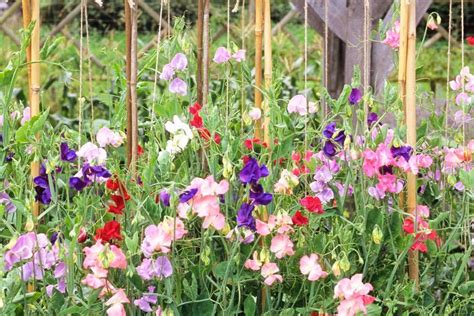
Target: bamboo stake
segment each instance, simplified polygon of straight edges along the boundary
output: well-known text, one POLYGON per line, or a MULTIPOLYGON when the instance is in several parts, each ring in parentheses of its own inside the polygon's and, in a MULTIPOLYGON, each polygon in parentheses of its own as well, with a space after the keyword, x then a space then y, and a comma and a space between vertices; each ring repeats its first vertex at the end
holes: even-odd
POLYGON ((198 0, 197 25, 197 72, 196 76, 197 88, 197 102, 202 105, 203 97, 203 92, 202 88, 203 84, 202 80, 203 62, 203 13, 204 9, 203 0, 198 0))
MULTIPOLYGON (((27 29, 31 21, 31 15, 30 0, 22 0, 23 21, 23 25, 24 29, 27 29)), ((31 63, 30 65, 31 59, 31 45, 29 45, 26 49, 26 56, 28 67, 27 65, 28 77, 28 84, 30 88, 31 86, 31 63)), ((30 101, 31 99, 31 87, 28 91, 29 99, 30 101)))
POLYGON ((138 33, 137 26, 138 12, 138 8, 136 4, 130 9, 131 25, 131 38, 130 53, 131 57, 130 59, 131 63, 130 68, 130 86, 131 116, 130 114, 131 122, 132 133, 131 146, 132 144, 131 153, 131 171, 133 176, 135 177, 136 169, 136 163, 138 159, 138 118, 137 89, 136 91, 138 75, 137 47, 138 33))
POLYGON ((209 66, 209 26, 210 4, 210 0, 203 0, 203 6, 204 4, 203 13, 203 30, 202 45, 203 49, 202 64, 202 95, 203 93, 202 100, 202 106, 206 105, 208 101, 209 81, 209 74, 208 70, 209 66))
MULTIPOLYGON (((262 95, 261 91, 262 87, 262 48, 263 40, 262 42, 263 24, 263 0, 255 0, 255 88, 254 95, 255 107, 261 109, 262 105, 262 95)), ((255 138, 260 139, 262 135, 261 128, 262 123, 260 118, 256 123, 255 130, 255 138)))
POLYGON ((264 103, 263 114, 264 112, 264 121, 263 125, 264 135, 264 143, 265 141, 269 147, 270 145, 270 135, 269 130, 270 118, 269 107, 270 101, 269 99, 272 82, 272 36, 271 13, 270 0, 265 0, 264 15, 264 70, 265 88, 267 92, 267 96, 264 103))
POLYGON ((400 6, 400 34, 399 57, 399 65, 398 78, 400 89, 400 95, 402 102, 404 114, 406 115, 406 103, 405 99, 406 93, 406 73, 407 51, 408 29, 408 5, 406 1, 402 0, 400 6))
MULTIPOLYGON (((406 103, 406 114, 405 118, 407 126, 407 142, 413 149, 413 155, 416 151, 416 1, 411 1, 405 0, 404 2, 408 3, 408 14, 407 51, 406 74, 406 95, 405 99, 406 103)), ((415 234, 417 230, 417 223, 416 198, 417 192, 416 175, 410 172, 407 174, 407 211, 415 216, 415 234)), ((419 284, 418 251, 410 251, 408 255, 409 273, 410 279, 414 280, 417 288, 419 284)))

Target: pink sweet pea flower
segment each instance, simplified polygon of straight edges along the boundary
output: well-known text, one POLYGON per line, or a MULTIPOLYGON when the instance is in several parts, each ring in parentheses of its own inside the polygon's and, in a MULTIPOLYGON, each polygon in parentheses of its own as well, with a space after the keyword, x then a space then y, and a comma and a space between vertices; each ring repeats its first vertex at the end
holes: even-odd
POLYGON ((256 219, 256 232, 262 236, 270 235, 271 231, 268 224, 258 219, 256 219))
POLYGON ((274 263, 270 262, 263 265, 261 271, 261 275, 265 278, 264 283, 269 286, 270 286, 276 281, 281 283, 283 281, 283 277, 279 274, 275 274, 280 271, 279 270, 278 266, 274 263))
POLYGON ((261 266, 262 266, 262 262, 258 259, 258 255, 257 251, 254 251, 253 255, 253 259, 247 259, 245 262, 244 267, 250 270, 256 271, 260 270, 261 266))
POLYGON ((367 294, 374 289, 370 283, 362 283, 363 274, 355 274, 351 279, 345 278, 339 281, 336 285, 334 291, 335 293, 334 298, 338 298, 342 300, 338 308, 338 315, 355 316, 357 312, 361 311, 365 314, 367 313, 366 306, 372 303, 375 299, 375 298, 367 294))
POLYGON ((25 107, 23 111, 23 116, 20 123, 22 124, 20 125, 24 125, 27 121, 29 121, 31 117, 30 111, 30 107, 25 107))
POLYGON ((177 53, 173 58, 170 63, 170 66, 175 70, 182 70, 186 69, 188 62, 186 56, 182 53, 177 53))
POLYGON ((277 258, 280 259, 287 255, 291 257, 294 253, 293 247, 293 243, 287 235, 283 234, 279 234, 272 238, 270 250, 274 253, 277 258))
POLYGON ((177 95, 185 96, 187 93, 187 86, 186 82, 179 78, 174 78, 169 85, 169 91, 172 93, 179 94, 177 95))
POLYGON ((466 92, 462 92, 458 94, 456 98, 456 104, 460 106, 465 105, 469 105, 471 102, 471 98, 466 92))
POLYGON ((397 21, 395 21, 393 27, 389 30, 387 31, 386 36, 386 38, 381 42, 389 46, 393 49, 397 49, 399 47, 400 43, 400 23, 397 19, 397 21))
POLYGON ((295 95, 289 102, 287 108, 288 112, 291 113, 297 113, 301 116, 303 116, 309 113, 311 114, 316 112, 316 107, 314 103, 312 102, 308 102, 305 96, 303 95, 295 95))
POLYGON ((321 267, 318 262, 318 255, 313 253, 308 257, 307 255, 303 256, 300 260, 300 270, 302 274, 307 275, 308 275, 308 280, 311 281, 316 281, 322 277, 326 277, 327 276, 327 272, 323 271, 321 267))
POLYGON ((120 133, 115 132, 106 127, 102 127, 97 133, 96 138, 98 143, 100 147, 104 148, 108 145, 110 145, 116 148, 122 145, 124 140, 120 133))
POLYGON ((237 62, 241 62, 245 60, 246 54, 246 50, 242 49, 239 49, 237 52, 232 55, 232 58, 237 62))
POLYGON ((124 307, 123 304, 126 303, 130 303, 130 302, 123 289, 118 289, 114 295, 105 303, 106 306, 110 306, 107 310, 107 315, 110 316, 126 316, 126 312, 124 307))
POLYGON ((86 162, 92 165, 100 165, 106 162, 107 156, 107 154, 105 150, 90 142, 88 142, 81 146, 81 147, 77 153, 76 153, 78 157, 84 158, 86 162))
POLYGON ((261 118, 261 110, 259 108, 255 107, 254 107, 249 111, 249 115, 252 120, 257 120, 261 118))
POLYGON ((230 52, 224 47, 218 47, 216 51, 214 56, 213 61, 218 64, 221 64, 226 62, 230 60, 231 56, 230 52))

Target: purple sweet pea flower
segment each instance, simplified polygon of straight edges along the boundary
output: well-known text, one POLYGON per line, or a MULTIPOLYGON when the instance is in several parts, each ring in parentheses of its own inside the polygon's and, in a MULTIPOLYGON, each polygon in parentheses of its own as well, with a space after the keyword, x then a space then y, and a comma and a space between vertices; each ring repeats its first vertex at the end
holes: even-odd
POLYGON ((6 272, 12 269, 14 264, 24 260, 30 259, 33 255, 33 251, 36 243, 36 236, 34 232, 30 232, 20 236, 17 240, 15 244, 10 250, 6 252, 4 259, 5 261, 4 266, 6 272))
POLYGON ((378 115, 374 112, 370 112, 367 118, 367 123, 369 127, 370 129, 374 123, 378 121, 378 115))
POLYGON ((412 147, 407 145, 408 146, 402 146, 398 147, 392 146, 390 150, 393 157, 393 158, 402 157, 408 162, 411 156, 413 150, 412 147))
POLYGON ((173 269, 170 260, 165 256, 161 256, 157 258, 155 262, 155 275, 160 279, 166 278, 172 275, 173 271, 173 269))
POLYGON ((231 56, 232 57, 230 52, 224 47, 218 47, 216 51, 214 56, 213 61, 218 64, 224 63, 230 60, 231 56))
POLYGON ((0 195, 0 204, 4 204, 5 206, 5 208, 8 214, 14 213, 16 211, 16 207, 14 203, 11 200, 9 196, 6 192, 1 192, 0 195))
POLYGON ((51 201, 51 192, 49 188, 44 188, 39 186, 35 186, 37 187, 34 187, 36 193, 35 198, 35 200, 43 204, 44 205, 48 205, 51 201))
POLYGON ((169 85, 169 91, 172 93, 178 94, 182 96, 185 96, 187 93, 187 84, 183 80, 179 78, 175 78, 169 85))
POLYGON ((334 144, 329 140, 327 141, 326 141, 323 147, 323 151, 326 156, 328 157, 332 157, 336 155, 336 149, 334 144))
POLYGON ((345 132, 342 130, 340 131, 339 131, 337 135, 334 139, 334 141, 335 141, 341 145, 342 147, 344 143, 346 138, 345 132))
POLYGON ((327 138, 332 138, 333 135, 335 131, 336 125, 336 123, 335 122, 331 122, 325 127, 323 131, 323 135, 327 138))
POLYGON ((53 233, 50 238, 51 245, 52 244, 54 244, 57 240, 59 235, 58 232, 53 232, 53 233))
POLYGON ((5 162, 9 162, 13 161, 13 158, 15 154, 15 153, 11 151, 9 152, 8 152, 5 158, 5 162))
POLYGON ((250 199, 252 199, 254 204, 257 205, 267 205, 271 202, 273 197, 271 193, 267 193, 263 191, 263 186, 259 184, 253 184, 250 191, 249 195, 250 199))
POLYGON ((360 90, 356 88, 353 88, 351 91, 351 92, 348 99, 350 104, 353 105, 358 104, 362 97, 362 94, 360 90))
POLYGON ((71 177, 69 180, 69 184, 70 188, 72 188, 78 191, 82 191, 90 182, 83 181, 81 178, 77 177, 71 177))
POLYGON ((170 195, 166 190, 162 190, 159 195, 159 198, 161 202, 164 206, 169 207, 170 205, 170 195))
POLYGON ((243 203, 240 208, 237 214, 237 221, 238 227, 246 227, 254 231, 256 230, 256 223, 255 219, 252 215, 253 209, 254 211, 254 206, 253 204, 243 203))
POLYGON ((60 145, 60 156, 61 160, 68 162, 72 162, 76 160, 77 158, 76 152, 74 150, 70 149, 67 143, 66 142, 62 142, 60 145))
POLYGON ((156 304, 157 302, 157 295, 152 292, 156 291, 154 286, 152 286, 148 287, 148 293, 144 293, 142 297, 141 298, 134 301, 134 305, 136 305, 141 310, 145 312, 152 312, 152 309, 151 304, 156 304))
POLYGON ((173 58, 170 63, 170 65, 173 69, 178 70, 182 70, 186 69, 188 62, 186 56, 182 53, 177 53, 173 58))
POLYGON ((175 72, 173 68, 170 64, 167 64, 163 66, 163 69, 160 75, 160 79, 163 80, 169 81, 170 80, 174 77, 175 72))
POLYGON ((241 171, 239 175, 240 179, 243 184, 247 184, 251 183, 254 184, 258 182, 260 178, 265 177, 269 175, 269 172, 266 166, 263 164, 259 167, 257 160, 253 158, 250 158, 245 165, 241 171))
POLYGON ((190 200, 195 196, 198 191, 198 189, 196 188, 192 188, 192 189, 185 191, 179 195, 179 201, 182 203, 188 202, 190 200))

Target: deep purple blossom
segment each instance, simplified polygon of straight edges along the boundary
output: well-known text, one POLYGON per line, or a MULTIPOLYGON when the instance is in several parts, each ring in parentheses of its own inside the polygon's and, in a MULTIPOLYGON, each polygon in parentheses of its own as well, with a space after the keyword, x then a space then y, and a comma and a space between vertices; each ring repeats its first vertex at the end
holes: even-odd
POLYGON ((332 137, 334 133, 336 128, 336 124, 335 122, 331 122, 325 127, 323 131, 323 135, 327 138, 332 138, 332 137))
POLYGON ((9 152, 8 152, 5 158, 5 162, 9 162, 13 161, 13 158, 15 154, 15 153, 11 151, 9 152))
POLYGON ((237 214, 237 221, 238 227, 246 227, 252 230, 256 230, 256 223, 255 219, 252 215, 252 213, 254 209, 254 205, 252 204, 247 203, 243 203, 240 208, 237 214))
POLYGON ((96 177, 107 178, 111 177, 111 173, 105 168, 104 167, 99 165, 97 166, 92 166, 86 163, 83 167, 82 170, 83 175, 88 176, 88 177, 93 179, 96 177))
POLYGON ((402 157, 408 162, 411 156, 413 150, 412 147, 407 145, 408 146, 399 146, 401 147, 392 146, 390 150, 393 157, 393 158, 402 157))
POLYGON ((68 144, 66 142, 62 142, 60 145, 60 156, 61 160, 69 162, 72 162, 76 160, 77 158, 77 156, 75 151, 69 148, 68 144))
POLYGON ((378 117, 377 113, 373 112, 370 112, 367 118, 367 123, 369 128, 371 128, 374 123, 378 121, 379 117, 378 117))
POLYGON ((356 88, 353 88, 351 91, 351 92, 348 99, 350 104, 353 105, 358 104, 362 97, 362 94, 360 90, 356 88))
POLYGON ((179 195, 179 201, 182 203, 188 202, 190 200, 195 196, 198 191, 198 189, 197 188, 193 188, 185 191, 179 195))
POLYGON ((260 165, 259 167, 257 160, 253 158, 250 158, 245 165, 241 171, 239 175, 240 179, 243 184, 250 184, 248 183, 254 184, 258 182, 260 178, 261 178, 265 177, 269 175, 269 172, 265 164, 260 165))
POLYGON ((336 141, 338 143, 342 146, 344 144, 346 137, 345 133, 342 129, 333 140, 336 141))
POLYGON ((34 188, 36 193, 35 198, 35 200, 40 202, 45 205, 49 204, 51 201, 51 193, 49 185, 49 181, 48 176, 46 172, 46 169, 43 164, 42 164, 40 168, 40 172, 39 176, 35 177, 33 181, 36 185, 34 188))
POLYGON ((326 156, 328 157, 332 157, 336 155, 336 149, 334 144, 329 140, 327 140, 324 145, 323 147, 323 151, 326 156))
POLYGON ((271 193, 264 192, 263 186, 259 184, 255 184, 251 186, 251 189, 249 195, 250 199, 252 199, 254 204, 257 205, 267 205, 271 202, 273 197, 271 193))
POLYGON ((91 181, 85 181, 78 177, 71 177, 69 180, 69 186, 74 189, 78 191, 82 191, 90 182, 91 181))
POLYGON ((166 190, 162 190, 159 195, 159 198, 161 202, 164 206, 169 207, 170 205, 170 195, 166 190))

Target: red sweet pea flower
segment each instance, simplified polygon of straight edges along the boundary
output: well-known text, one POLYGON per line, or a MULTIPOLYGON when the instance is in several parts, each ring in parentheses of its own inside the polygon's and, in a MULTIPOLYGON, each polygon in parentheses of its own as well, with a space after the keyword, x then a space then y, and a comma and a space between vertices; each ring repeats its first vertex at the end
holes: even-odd
POLYGON ((122 238, 120 231, 120 223, 114 220, 111 220, 105 224, 103 228, 98 228, 96 231, 95 240, 101 240, 105 243, 106 242, 110 242, 111 239, 121 240, 122 238))
POLYGON ((87 233, 83 227, 81 227, 79 233, 78 237, 77 239, 78 243, 82 243, 86 241, 88 237, 87 233))
POLYGON ((470 46, 474 46, 474 36, 468 36, 466 39, 468 45, 470 46))
POLYGON ((292 220, 293 224, 299 226, 303 226, 308 224, 308 218, 306 217, 298 210, 292 218, 292 220))
POLYGON ((297 152, 293 151, 291 157, 291 158, 297 165, 301 160, 301 154, 297 152))
POLYGON ((194 115, 199 113, 199 112, 202 108, 202 106, 198 103, 196 102, 194 105, 189 108, 189 112, 194 115))
POLYGON ((197 113, 195 114, 194 114, 193 118, 190 122, 190 125, 194 127, 199 129, 203 128, 203 120, 201 116, 197 113))
POLYGON ((144 149, 141 147, 143 146, 137 145, 137 155, 140 156, 144 154, 144 149))
POLYGON ((217 133, 214 134, 214 139, 215 143, 219 145, 221 142, 221 136, 217 133))
POLYGON ((114 178, 109 178, 106 182, 106 188, 112 191, 115 191, 119 189, 119 181, 117 180, 112 179, 114 178))
POLYGON ((122 215, 125 207, 125 202, 124 198, 120 195, 113 195, 112 194, 111 199, 114 203, 109 204, 109 207, 108 211, 115 214, 122 215))
POLYGON ((300 204, 308 210, 309 212, 321 214, 324 212, 323 209, 320 199, 318 197, 314 197, 308 196, 300 200, 300 204))
POLYGON ((200 128, 199 127, 198 132, 201 138, 205 140, 209 140, 210 138, 210 131, 206 128, 200 128))
POLYGON ((124 197, 124 198, 127 202, 130 198, 130 197, 125 187, 121 181, 119 179, 115 178, 109 178, 106 182, 106 188, 112 191, 119 191, 115 193, 118 194, 124 197))

